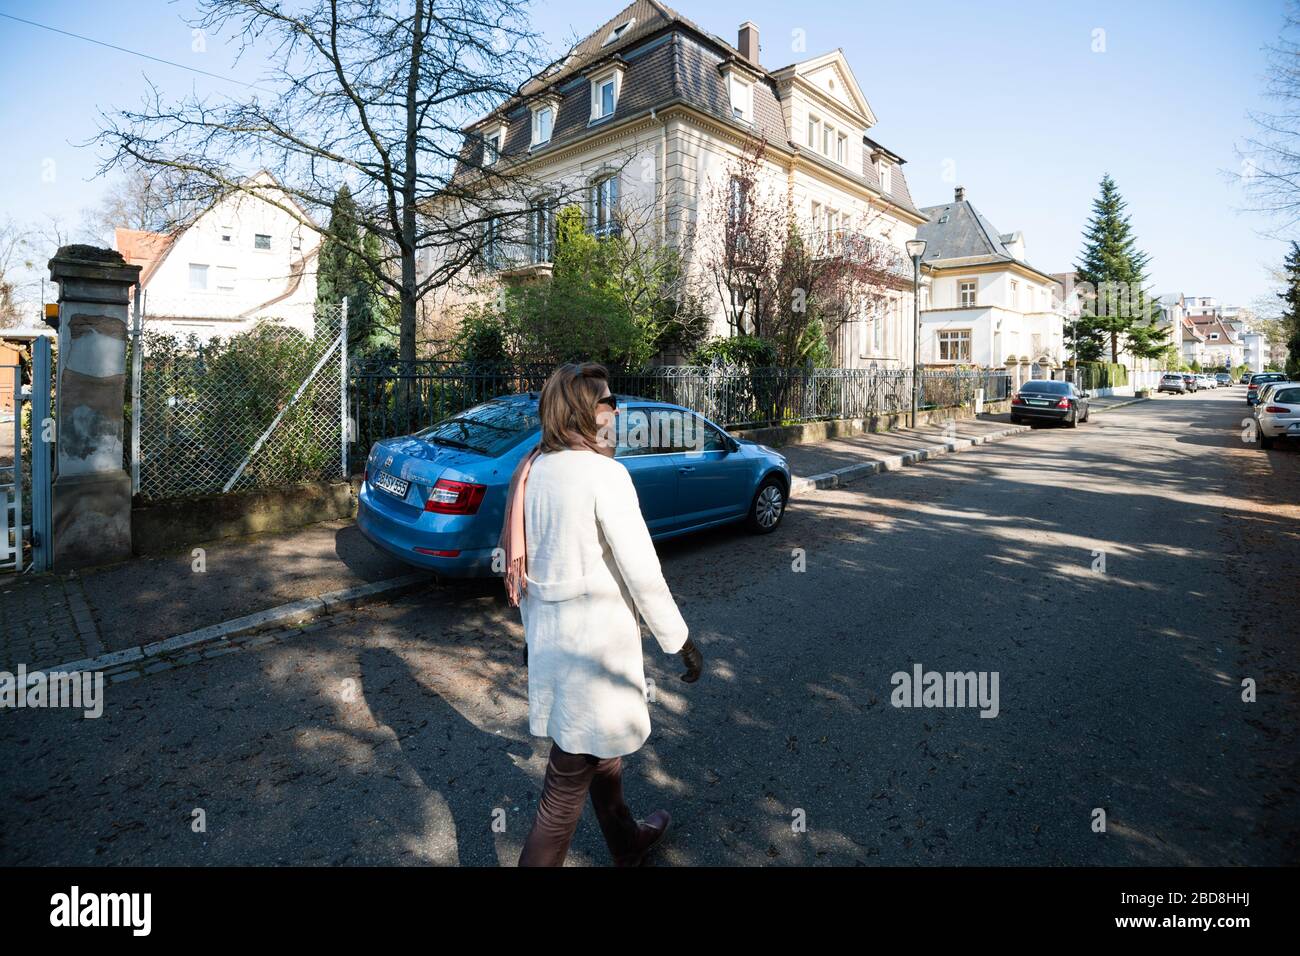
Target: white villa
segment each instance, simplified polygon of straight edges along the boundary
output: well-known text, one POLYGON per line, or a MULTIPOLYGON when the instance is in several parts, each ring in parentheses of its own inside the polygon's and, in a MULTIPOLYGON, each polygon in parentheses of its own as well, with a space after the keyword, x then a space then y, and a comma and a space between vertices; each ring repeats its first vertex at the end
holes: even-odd
POLYGON ((957 187, 952 203, 922 208, 928 221, 918 229, 918 237, 927 241, 922 263, 930 286, 922 290, 920 360, 930 366, 973 366, 1011 369, 1017 385, 1032 375, 1047 375, 1067 359, 1064 347, 1065 312, 1062 285, 1049 273, 1033 266, 1026 260, 1025 241, 1021 232, 1004 233, 995 228, 967 199, 964 187, 957 187))
MULTIPOLYGON (((442 292, 429 309, 441 321, 469 299, 492 294, 496 282, 541 281, 549 275, 557 206, 579 202, 593 231, 633 229, 682 250, 689 271, 701 269, 690 239, 726 225, 704 198, 727 188, 732 169, 761 142, 764 149, 759 183, 788 196, 808 235, 849 236, 888 243, 902 260, 904 244, 927 219, 912 201, 902 169, 903 159, 867 136, 878 120, 840 49, 772 70, 761 63, 758 27, 742 23, 734 47, 655 0, 636 0, 583 40, 559 68, 524 87, 523 96, 466 128, 472 142, 482 139, 485 165, 503 164, 531 184, 531 194, 501 201, 484 212, 529 209, 527 235, 497 236, 490 221, 486 227, 487 262, 469 284, 442 292)), ((858 308, 831 344, 838 365, 898 367, 911 364, 911 269, 889 281, 884 309, 858 308)), ((714 332, 728 334, 725 308, 713 290, 714 332)))
POLYGON ((128 263, 141 265, 145 330, 196 336, 202 340, 248 330, 261 319, 277 320, 310 334, 313 330, 316 293, 316 260, 320 235, 274 203, 292 204, 267 172, 251 178, 248 185, 266 195, 266 200, 244 192, 231 193, 177 232, 166 234, 117 228, 116 245, 128 263))

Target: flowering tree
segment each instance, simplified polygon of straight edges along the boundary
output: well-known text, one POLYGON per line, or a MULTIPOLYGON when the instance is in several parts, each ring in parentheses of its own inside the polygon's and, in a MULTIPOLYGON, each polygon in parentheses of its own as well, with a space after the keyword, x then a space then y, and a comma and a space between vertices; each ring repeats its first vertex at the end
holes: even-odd
POLYGON ((772 344, 779 364, 793 367, 829 350, 829 342, 837 340, 845 324, 883 310, 890 288, 900 288, 902 255, 882 228, 878 237, 868 234, 881 215, 877 209, 850 225, 845 220, 801 221, 783 178, 769 172, 764 145, 756 143, 730 163, 725 175, 706 186, 697 227, 691 241, 699 268, 715 292, 735 334, 755 336, 772 344))

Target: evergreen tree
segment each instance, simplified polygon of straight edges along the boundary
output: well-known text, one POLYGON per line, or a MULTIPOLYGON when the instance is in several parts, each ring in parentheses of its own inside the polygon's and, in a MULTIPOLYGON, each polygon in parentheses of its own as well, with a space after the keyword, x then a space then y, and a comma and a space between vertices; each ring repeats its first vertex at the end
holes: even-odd
MULTIPOLYGON (((1109 345, 1110 360, 1117 363, 1121 342, 1135 354, 1153 357, 1162 351, 1167 331, 1157 325, 1158 305, 1144 288, 1149 257, 1138 249, 1124 202, 1113 179, 1107 174, 1102 177, 1100 194, 1093 204, 1093 216, 1085 228, 1083 253, 1076 267, 1079 280, 1090 285, 1096 294, 1085 299, 1084 313, 1075 325, 1072 338, 1081 345, 1094 345, 1099 339, 1109 345)), ((1082 346, 1078 351, 1081 359, 1086 357, 1082 346)))
POLYGON ((1289 352, 1286 362, 1286 370, 1292 377, 1300 375, 1300 244, 1292 240, 1291 249, 1286 258, 1284 264, 1286 287, 1278 296, 1285 305, 1281 318, 1287 334, 1287 345, 1289 352))
POLYGON ((379 283, 365 260, 353 250, 360 246, 370 259, 380 259, 381 247, 377 237, 369 233, 362 239, 357 207, 346 183, 339 188, 332 204, 329 230, 319 250, 317 280, 317 305, 324 307, 336 307, 345 296, 348 300, 349 348, 350 352, 365 352, 385 343, 392 336, 387 330, 390 304, 379 290, 379 283))

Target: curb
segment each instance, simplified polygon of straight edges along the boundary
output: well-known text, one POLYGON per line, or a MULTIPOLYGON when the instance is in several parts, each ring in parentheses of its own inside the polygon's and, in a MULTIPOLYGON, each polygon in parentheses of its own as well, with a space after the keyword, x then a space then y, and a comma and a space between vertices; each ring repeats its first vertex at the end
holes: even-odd
POLYGON ((1103 407, 1092 409, 1089 412, 1102 413, 1111 410, 1124 407, 1151 400, 1150 398, 1132 398, 1132 399, 1103 407))
POLYGON ((162 640, 71 662, 41 668, 26 674, 29 683, 42 674, 56 672, 100 671, 126 664, 144 664, 163 659, 180 651, 190 651, 199 647, 277 627, 298 627, 324 616, 409 592, 434 580, 431 574, 416 573, 335 591, 288 603, 162 640))
POLYGON ((999 440, 1013 435, 1029 432, 1032 427, 1025 425, 1018 425, 994 431, 972 438, 959 438, 880 459, 873 460, 807 477, 793 477, 791 488, 791 498, 810 491, 838 487, 858 479, 883 472, 897 470, 920 461, 962 451, 967 448, 999 440))

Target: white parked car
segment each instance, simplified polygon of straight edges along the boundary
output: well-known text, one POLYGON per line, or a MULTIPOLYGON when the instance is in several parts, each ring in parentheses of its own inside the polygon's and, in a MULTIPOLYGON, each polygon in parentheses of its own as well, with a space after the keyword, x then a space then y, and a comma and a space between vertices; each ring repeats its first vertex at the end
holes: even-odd
POLYGON ((1300 382, 1275 383, 1261 399, 1256 409, 1258 439, 1261 449, 1270 449, 1278 439, 1300 439, 1300 382))
POLYGON ((1278 386, 1300 384, 1285 380, 1268 382, 1260 386, 1257 391, 1256 404, 1251 407, 1251 411, 1254 418, 1258 420, 1261 406, 1278 386))

